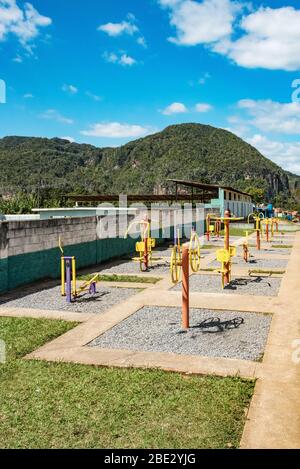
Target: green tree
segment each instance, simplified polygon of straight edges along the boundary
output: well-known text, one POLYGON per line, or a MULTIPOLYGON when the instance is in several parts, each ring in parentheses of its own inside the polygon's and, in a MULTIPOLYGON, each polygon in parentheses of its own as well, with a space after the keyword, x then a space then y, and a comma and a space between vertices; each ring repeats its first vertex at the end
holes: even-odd
POLYGON ((246 188, 246 192, 250 194, 252 196, 253 200, 254 203, 257 204, 263 203, 265 198, 265 193, 264 189, 257 188, 252 186, 246 188))

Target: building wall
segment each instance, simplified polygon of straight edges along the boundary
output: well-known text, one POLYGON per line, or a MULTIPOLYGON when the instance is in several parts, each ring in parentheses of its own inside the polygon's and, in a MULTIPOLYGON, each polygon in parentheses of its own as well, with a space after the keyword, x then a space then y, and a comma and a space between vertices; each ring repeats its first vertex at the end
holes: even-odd
POLYGON ((96 230, 97 224, 97 217, 91 218, 69 219, 37 221, 0 222, 0 293, 35 281, 47 278, 58 278, 60 274, 60 258, 61 254, 58 244, 58 238, 62 235, 64 246, 65 255, 76 256, 78 268, 94 265, 115 257, 123 255, 134 250, 135 240, 130 238, 126 239, 119 238, 105 239, 98 239, 96 230))
POLYGON ((253 206, 251 197, 237 192, 232 191, 224 190, 224 199, 223 205, 224 203, 224 209, 230 209, 233 214, 238 217, 246 217, 253 212, 253 206))
MULTIPOLYGON (((119 230, 115 234, 115 217, 86 217, 84 218, 54 219, 49 220, 9 221, 0 221, 0 293, 43 279, 56 279, 60 277, 60 260, 61 254, 58 244, 59 235, 62 237, 65 256, 75 256, 78 269, 99 264, 114 258, 120 257, 135 251, 135 244, 140 235, 136 232, 136 238, 129 237, 125 239, 123 234, 126 230, 128 223, 132 217, 120 221, 119 230)), ((172 226, 171 229, 164 232, 159 228, 152 234, 157 240, 158 245, 166 239, 173 238, 174 230, 172 226)))

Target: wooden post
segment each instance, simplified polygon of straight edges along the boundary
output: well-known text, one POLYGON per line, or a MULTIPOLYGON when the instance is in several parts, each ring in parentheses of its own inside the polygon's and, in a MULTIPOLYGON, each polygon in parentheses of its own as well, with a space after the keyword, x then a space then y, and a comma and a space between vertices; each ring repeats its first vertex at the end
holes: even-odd
POLYGON ((189 245, 185 243, 182 247, 182 329, 189 329, 189 245))

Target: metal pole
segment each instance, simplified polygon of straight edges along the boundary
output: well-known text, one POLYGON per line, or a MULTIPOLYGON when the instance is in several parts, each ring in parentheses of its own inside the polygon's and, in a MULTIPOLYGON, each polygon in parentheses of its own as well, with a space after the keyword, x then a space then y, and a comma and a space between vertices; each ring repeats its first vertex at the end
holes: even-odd
POLYGON ((75 257, 72 257, 72 292, 74 297, 76 297, 77 292, 76 279, 76 261, 75 257))
POLYGON ((207 240, 209 243, 210 239, 210 217, 211 216, 207 215, 206 222, 206 228, 207 240))
POLYGON ((65 286, 65 262, 64 257, 61 257, 61 295, 64 296, 66 295, 65 286))
POLYGON ((189 329, 189 245, 185 243, 182 247, 182 329, 189 329))
POLYGON ((66 260, 66 299, 68 303, 71 303, 72 301, 72 296, 71 277, 71 260, 72 259, 68 258, 66 260))
POLYGON ((148 270, 148 240, 149 228, 149 224, 147 215, 145 215, 144 220, 144 254, 143 259, 144 265, 146 270, 148 270))
MULTIPOLYGON (((230 222, 229 217, 230 219, 231 213, 229 209, 225 211, 224 216, 225 217, 224 222, 225 235, 224 240, 224 247, 228 252, 230 248, 230 222), (227 220, 225 219, 228 218, 227 220)), ((230 261, 225 263, 225 268, 226 272, 224 276, 224 281, 225 285, 229 284, 230 280, 229 275, 230 265, 230 261)))
POLYGON ((269 221, 270 220, 266 219, 266 241, 269 242, 269 221))
POLYGON ((145 266, 145 269, 148 270, 148 239, 147 235, 144 239, 144 257, 143 261, 145 266))

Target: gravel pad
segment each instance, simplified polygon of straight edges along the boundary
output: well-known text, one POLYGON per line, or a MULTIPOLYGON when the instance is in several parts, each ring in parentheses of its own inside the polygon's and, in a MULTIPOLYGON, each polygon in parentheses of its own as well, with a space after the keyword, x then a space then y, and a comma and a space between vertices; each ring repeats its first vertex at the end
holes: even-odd
POLYGON ((255 313, 249 313, 230 311, 223 312, 204 309, 191 309, 190 318, 190 328, 187 332, 180 329, 181 325, 181 308, 172 308, 147 306, 142 309, 91 342, 88 346, 96 346, 104 348, 125 349, 152 352, 166 352, 184 355, 191 355, 232 358, 251 360, 257 360, 261 358, 264 350, 271 321, 271 316, 255 313))
MULTIPOLYGON (((170 249, 166 249, 155 251, 153 252, 153 256, 156 257, 161 257, 159 256, 171 258, 172 251, 171 247, 170 249)), ((205 257, 205 256, 210 254, 214 252, 214 249, 202 249, 200 248, 201 257, 205 257)))
MULTIPOLYGON (((254 268, 265 269, 285 269, 287 266, 288 260, 282 259, 257 259, 254 257, 250 257, 249 261, 247 264, 242 257, 234 257, 232 260, 232 266, 236 265, 246 267, 250 269, 256 269, 254 268)), ((208 265, 211 267, 217 267, 215 268, 221 267, 221 263, 215 260, 208 265)))
POLYGON ((78 299, 70 304, 66 302, 66 298, 61 296, 60 287, 49 288, 39 291, 23 293, 22 297, 19 293, 18 297, 11 295, 11 298, 6 295, 5 298, 0 297, 0 306, 5 307, 28 308, 50 310, 60 310, 81 313, 101 313, 107 310, 114 305, 119 303, 139 292, 140 290, 136 289, 132 289, 112 287, 97 285, 97 292, 94 296, 87 293, 82 294, 78 299))
MULTIPOLYGON (((231 283, 224 289, 222 289, 221 282, 221 275, 200 275, 199 274, 190 276, 190 292, 216 293, 250 295, 261 296, 277 296, 281 282, 281 278, 275 278, 265 277, 257 275, 257 276, 233 278, 231 283)), ((182 288, 181 282, 170 289, 174 291, 180 291, 182 288)))
POLYGON ((100 267, 99 272, 105 274, 110 274, 114 273, 118 274, 122 273, 124 274, 128 273, 133 274, 139 274, 143 273, 143 274, 152 276, 158 274, 165 274, 170 272, 170 266, 169 261, 161 264, 157 264, 154 260, 152 266, 149 266, 148 272, 141 272, 139 262, 131 261, 121 261, 114 265, 100 267))

